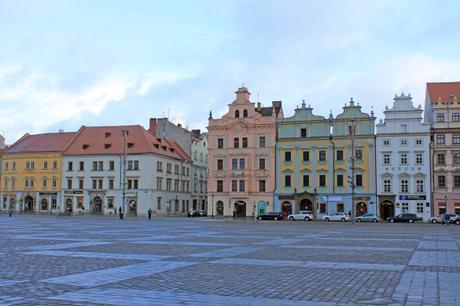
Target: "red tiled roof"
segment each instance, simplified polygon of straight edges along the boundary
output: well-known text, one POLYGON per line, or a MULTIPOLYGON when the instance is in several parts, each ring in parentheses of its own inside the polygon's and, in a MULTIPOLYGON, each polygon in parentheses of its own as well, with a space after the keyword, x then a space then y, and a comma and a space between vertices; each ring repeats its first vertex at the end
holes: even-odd
POLYGON ((127 151, 128 154, 134 154, 153 153, 177 159, 185 159, 180 150, 169 142, 161 141, 157 139, 147 131, 141 125, 130 125, 128 126, 106 126, 82 127, 75 138, 65 151, 63 155, 78 155, 123 154, 123 140, 122 129, 128 130, 127 141, 128 146, 127 151))
POLYGON ((70 143, 77 133, 75 132, 62 132, 58 133, 50 133, 30 135, 31 134, 26 134, 20 139, 15 143, 6 149, 3 153, 20 153, 43 152, 63 152, 68 145, 70 143))
POLYGON ((460 82, 434 82, 432 83, 427 83, 427 89, 428 93, 431 103, 438 103, 440 97, 442 102, 452 102, 452 96, 456 96, 460 102, 460 82))

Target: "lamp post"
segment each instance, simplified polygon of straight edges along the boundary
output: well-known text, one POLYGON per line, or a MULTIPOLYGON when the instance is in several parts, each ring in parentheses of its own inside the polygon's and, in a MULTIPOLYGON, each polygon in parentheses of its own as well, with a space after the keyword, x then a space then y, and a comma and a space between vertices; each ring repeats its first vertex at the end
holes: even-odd
POLYGON ((356 121, 352 120, 349 132, 350 132, 351 138, 351 178, 349 178, 349 183, 351 187, 351 200, 352 212, 351 219, 353 225, 355 222, 355 169, 355 151, 354 147, 355 135, 355 122, 356 121))
POLYGON ((120 214, 120 219, 123 219, 125 210, 126 202, 126 171, 127 151, 127 141, 128 129, 125 128, 121 130, 123 138, 123 161, 122 182, 122 211, 120 214))
POLYGON ((212 204, 211 202, 212 206, 212 210, 211 215, 212 213, 212 220, 214 217, 214 194, 211 195, 212 199, 212 204))

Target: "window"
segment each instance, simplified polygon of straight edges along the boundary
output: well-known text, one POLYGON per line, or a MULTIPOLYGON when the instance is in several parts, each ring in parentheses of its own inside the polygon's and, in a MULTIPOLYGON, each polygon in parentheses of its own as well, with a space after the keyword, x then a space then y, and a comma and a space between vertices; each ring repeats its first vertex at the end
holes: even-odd
POLYGON ((240 180, 239 183, 239 192, 245 192, 245 182, 244 180, 240 180))
POLYGON ((52 180, 52 186, 53 188, 57 187, 57 180, 58 179, 54 178, 52 180))
POLYGON ((445 144, 445 135, 443 134, 439 135, 436 135, 436 143, 439 144, 445 144))
POLYGON ((423 164, 423 153, 416 153, 416 164, 419 165, 423 164))
POLYGON ((363 175, 361 174, 357 174, 356 177, 356 186, 358 187, 362 187, 363 185, 363 175))
POLYGON ((160 210, 161 210, 162 204, 161 206, 161 202, 162 198, 161 197, 157 197, 157 209, 160 210))
POLYGON ((343 161, 343 150, 337 150, 336 153, 336 160, 339 161, 343 161))
POLYGON ((115 165, 114 167, 115 163, 114 161, 109 161, 109 171, 114 171, 115 169, 115 165))
POLYGON ((43 167, 44 169, 48 169, 48 162, 46 161, 43 162, 43 167))
POLYGON ((53 161, 53 169, 57 169, 57 161, 53 161))
MULTIPOLYGON (((29 179, 26 178, 24 182, 25 187, 29 187, 29 179)), ((7 183, 8 179, 6 177, 5 179, 5 188, 7 188, 7 183)))
POLYGON ((445 158, 445 154, 443 153, 438 153, 437 156, 437 164, 440 165, 445 165, 446 161, 445 158))
POLYGON ((114 198, 108 198, 108 208, 110 209, 114 209, 114 198))
POLYGON ((97 161, 93 161, 93 166, 92 171, 97 171, 98 165, 97 161))
MULTIPOLYGON (((93 179, 92 182, 92 189, 97 189, 97 179, 93 179)), ((130 189, 129 186, 128 189, 130 189)), ((129 184, 129 181, 128 182, 129 184)))
POLYGON ((338 174, 336 178, 336 183, 338 187, 343 187, 343 176, 342 174, 338 174))
POLYGON ((238 181, 236 180, 232 180, 232 192, 237 192, 238 190, 237 191, 238 185, 238 181))
POLYGON ((259 139, 259 147, 261 148, 265 148, 266 144, 266 140, 265 136, 260 136, 259 139))
POLYGON ((218 159, 217 162, 217 169, 219 170, 223 170, 223 161, 222 159, 218 159))
POLYGON ((247 148, 248 146, 248 141, 247 137, 243 137, 242 140, 242 146, 243 148, 247 148))
POLYGON ((408 204, 407 202, 403 202, 402 204, 401 202, 401 211, 404 213, 408 212, 408 204))
POLYGON ((424 203, 420 203, 420 202, 416 204, 417 209, 417 213, 419 214, 423 214, 424 210, 424 203))
POLYGON ((400 161, 401 165, 407 165, 408 162, 407 157, 407 153, 400 153, 400 161))
POLYGON ((325 214, 326 212, 326 204, 324 203, 320 203, 320 207, 319 205, 320 210, 320 214, 325 214))
POLYGON ((460 188, 460 176, 454 176, 454 187, 456 188, 460 188))
POLYGON ((422 145, 423 144, 423 140, 421 139, 416 139, 415 143, 416 141, 416 145, 422 145))
POLYGON ((391 163, 391 153, 384 153, 383 156, 383 164, 386 165, 390 165, 391 163))
POLYGON ((175 170, 175 174, 178 175, 179 175, 179 165, 176 165, 174 166, 175 170))
POLYGON ((156 183, 156 189, 158 190, 162 190, 162 178, 158 177, 157 176, 156 183))
POLYGON ((363 151, 362 149, 359 149, 355 150, 355 160, 361 161, 362 159, 363 161, 363 151))
POLYGON ((68 179, 67 182, 67 189, 72 189, 72 179, 68 179))
POLYGON ((401 145, 406 146, 407 144, 407 139, 401 139, 400 142, 401 145))
POLYGON ((167 191, 171 191, 172 189, 172 179, 168 178, 166 180, 166 189, 167 191))
POLYGON ((243 117, 248 117, 248 112, 245 108, 245 110, 243 110, 243 117))
POLYGON ((453 144, 460 144, 460 134, 455 134, 452 136, 452 140, 453 144))
POLYGON ((84 189, 84 180, 83 179, 79 179, 79 189, 82 190, 84 189))
POLYGON ((79 164, 79 171, 84 171, 84 161, 80 161, 79 164))
POLYGON ((245 159, 240 159, 239 162, 239 168, 240 170, 244 170, 245 168, 245 159))
POLYGON ((320 150, 319 153, 319 161, 326 161, 326 151, 324 150, 320 150))
POLYGON ((408 180, 406 179, 401 179, 400 184, 400 188, 402 193, 407 193, 408 191, 408 180))
POLYGON ((383 182, 383 186, 384 192, 388 192, 387 193, 391 192, 391 180, 389 179, 384 179, 383 182))
POLYGON ((259 192, 264 192, 266 191, 265 186, 265 180, 259 180, 259 192))
POLYGON ((47 187, 48 183, 47 179, 45 178, 43 179, 42 180, 42 187, 45 188, 47 187))
POLYGON ((452 113, 452 121, 455 122, 459 122, 460 120, 460 113, 456 112, 457 113, 452 113))
POLYGON ((236 159, 232 159, 232 170, 237 170, 238 168, 238 160, 236 159))
POLYGON ((16 170, 16 163, 14 160, 12 163, 12 170, 16 170))
MULTIPOLYGON (((8 187, 8 178, 5 178, 4 181, 4 188, 7 189, 8 187)), ((26 183, 28 181, 26 178, 26 183)))
POLYGON ((68 164, 68 171, 73 171, 73 162, 69 161, 68 164))
POLYGON ((337 203, 336 206, 336 211, 339 212, 344 212, 344 204, 342 203, 337 203))
POLYGON ((383 145, 385 146, 389 146, 390 144, 390 140, 386 139, 383 140, 383 145))
POLYGON ((223 192, 223 181, 221 180, 217 180, 217 192, 223 192))
POLYGON ((286 151, 284 155, 284 158, 285 162, 291 162, 291 153, 290 151, 286 151))
POLYGON ((8 170, 9 166, 8 162, 5 162, 4 166, 4 170, 8 170))
POLYGON ((438 187, 442 188, 446 187, 446 177, 443 175, 439 175, 438 178, 438 187))
POLYGON ((223 149, 224 140, 225 139, 221 138, 216 139, 218 140, 217 144, 217 148, 219 149, 223 149))
POLYGON ((453 156, 453 163, 457 165, 460 164, 460 153, 454 153, 453 156))
POLYGON ((319 186, 321 187, 325 187, 326 185, 326 175, 319 175, 319 186))
POLYGON ((239 138, 234 138, 234 148, 239 148, 239 138))
POLYGON ((300 136, 303 138, 307 137, 307 129, 305 128, 301 128, 300 131, 300 136))
POLYGON ((171 163, 167 163, 167 173, 171 174, 172 172, 172 164, 171 163))
POLYGON ((424 191, 424 180, 422 179, 417 179, 416 182, 416 192, 419 193, 423 193, 424 191))
POLYGON ((289 175, 285 175, 285 187, 291 187, 291 176, 289 175))
POLYGON ((407 125, 406 124, 402 124, 401 126, 400 124, 400 132, 406 133, 407 131, 407 125))
POLYGON ((235 118, 239 118, 240 117, 240 113, 239 110, 235 110, 235 118))
POLYGON ((114 189, 114 179, 109 179, 109 189, 112 190, 114 189))
POLYGON ((445 121, 444 114, 445 113, 437 113, 436 119, 437 117, 437 122, 443 122, 445 121))
POLYGON ((265 168, 265 158, 260 158, 259 161, 259 168, 260 170, 264 170, 265 168))
POLYGON ((34 179, 32 179, 34 178, 30 179, 29 185, 31 186, 29 187, 34 187, 34 179))
POLYGON ((157 172, 162 172, 162 162, 161 161, 157 161, 157 172))
POLYGON ((310 185, 309 175, 303 175, 303 187, 309 187, 310 185))
POLYGON ((309 153, 311 152, 307 151, 303 151, 303 161, 305 162, 309 162, 310 160, 310 155, 309 153))

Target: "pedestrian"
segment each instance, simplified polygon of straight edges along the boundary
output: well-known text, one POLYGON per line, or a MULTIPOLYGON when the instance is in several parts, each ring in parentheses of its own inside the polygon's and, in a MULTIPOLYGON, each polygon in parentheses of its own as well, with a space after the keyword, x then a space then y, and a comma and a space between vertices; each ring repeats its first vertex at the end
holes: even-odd
POLYGON ((148 210, 148 218, 150 221, 152 214, 152 210, 150 207, 148 210))
POLYGON ((450 218, 449 214, 445 213, 447 214, 444 214, 444 221, 446 226, 450 225, 449 224, 450 218))
POLYGON ((350 209, 348 213, 349 217, 351 217, 351 211, 350 209))
POLYGON ((114 207, 114 215, 116 216, 117 215, 117 211, 115 205, 114 207))

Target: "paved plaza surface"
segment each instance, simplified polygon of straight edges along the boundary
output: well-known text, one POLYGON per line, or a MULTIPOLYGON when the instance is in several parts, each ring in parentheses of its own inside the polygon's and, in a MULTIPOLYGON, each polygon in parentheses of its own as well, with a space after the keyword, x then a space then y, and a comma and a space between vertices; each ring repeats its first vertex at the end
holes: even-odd
POLYGON ((117 219, 113 217, 67 217, 16 215, 11 218, 0 214, 0 305, 88 305, 337 305, 460 305, 460 226, 445 226, 428 224, 365 224, 305 222, 281 222, 200 218, 117 219))

